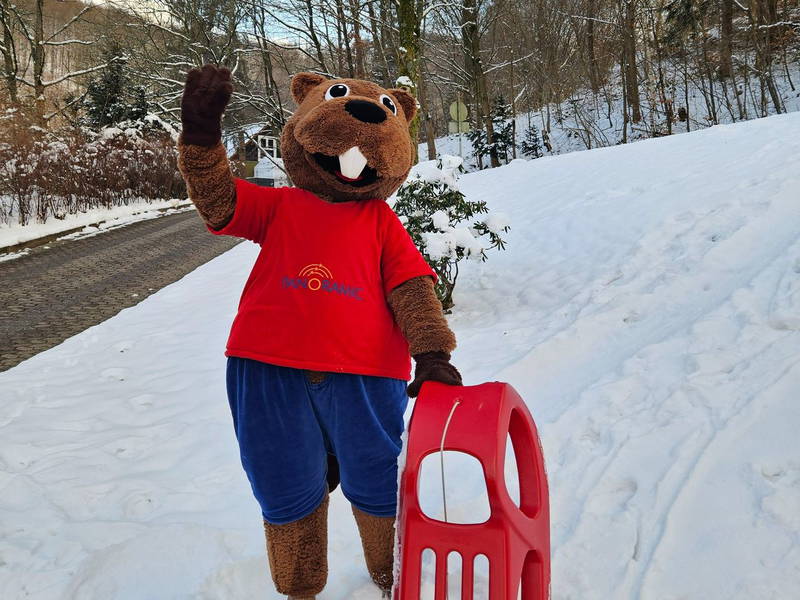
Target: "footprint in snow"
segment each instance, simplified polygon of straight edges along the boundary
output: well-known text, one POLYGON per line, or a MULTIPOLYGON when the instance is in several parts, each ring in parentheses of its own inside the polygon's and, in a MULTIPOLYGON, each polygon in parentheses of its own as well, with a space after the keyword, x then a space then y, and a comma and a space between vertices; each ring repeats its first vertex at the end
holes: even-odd
POLYGON ((592 512, 605 515, 622 513, 627 509, 628 505, 638 490, 638 484, 634 479, 628 478, 606 478, 600 482, 592 492, 587 508, 592 512))
POLYGON ((127 377, 128 373, 128 369, 122 368, 109 368, 101 371, 101 377, 105 379, 111 380, 124 381, 127 377))
POLYGON ((762 465, 759 471, 762 477, 767 481, 769 491, 761 500, 761 508, 772 518, 783 524, 787 529, 792 530, 795 534, 800 533, 800 514, 797 510, 797 506, 800 506, 800 467, 791 464, 786 467, 779 465, 762 465))
POLYGON ((139 411, 146 410, 153 407, 155 398, 154 394, 142 394, 129 399, 128 404, 135 410, 139 411))
POLYGON ((113 344, 112 348, 115 352, 124 353, 131 349, 133 346, 133 342, 129 341, 123 341, 113 344))
POLYGON ((272 594, 268 571, 265 567, 263 557, 258 555, 222 564, 219 568, 208 576, 203 584, 199 597, 203 600, 215 600, 221 598, 269 598, 272 594))
POLYGON ((796 315, 778 313, 771 315, 768 322, 771 328, 781 331, 800 331, 800 316, 796 315))
POLYGON ((782 466, 774 464, 768 465, 762 465, 760 469, 760 473, 763 478, 771 482, 774 482, 780 479, 786 474, 786 470, 782 466))
POLYGON ((138 492, 134 492, 124 499, 123 510, 126 517, 136 519, 144 517, 153 512, 160 504, 154 497, 155 495, 149 492, 143 491, 138 492))
POLYGON ((642 319, 642 315, 635 310, 629 312, 622 320, 626 323, 636 323, 642 319))

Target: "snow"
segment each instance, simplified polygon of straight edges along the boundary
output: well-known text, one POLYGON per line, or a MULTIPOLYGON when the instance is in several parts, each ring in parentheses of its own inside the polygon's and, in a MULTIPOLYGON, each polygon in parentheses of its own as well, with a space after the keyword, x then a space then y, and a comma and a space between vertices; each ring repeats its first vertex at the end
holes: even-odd
MULTIPOLYGON (((800 580, 800 403, 800 201, 800 114, 791 114, 628 145, 545 158, 463 176, 458 184, 468 197, 487 198, 511 223, 507 248, 485 262, 463 262, 451 321, 460 342, 453 359, 470 385, 494 379, 511 382, 528 402, 542 436, 551 486, 554 600, 722 598, 728 600, 796 597, 800 580)), ((239 294, 258 248, 244 243, 135 306, 0 375, 0 598, 100 600, 154 598, 280 598, 269 583, 258 509, 241 469, 225 397, 223 346, 239 294)), ((350 510, 338 491, 331 500, 330 583, 321 600, 379 599, 368 580, 350 510)), ((446 477, 463 488, 447 508, 458 518, 469 515, 483 484, 449 458, 446 477)))
POLYGON ((182 210, 191 208, 191 202, 187 199, 170 199, 168 200, 147 201, 143 200, 120 206, 91 209, 84 212, 67 215, 63 220, 52 217, 43 223, 31 223, 24 226, 17 224, 0 224, 0 252, 4 248, 83 227, 82 231, 69 237, 83 237, 88 234, 97 233, 129 224, 133 222, 155 218, 182 210))
POLYGON ((489 214, 483 221, 489 231, 495 234, 499 235, 505 231, 505 229, 511 225, 511 220, 509 216, 504 213, 499 212, 495 212, 489 214))
POLYGON ((425 247, 425 251, 432 260, 455 257, 457 248, 463 248, 466 256, 475 260, 481 260, 482 252, 487 249, 481 240, 477 239, 467 227, 448 227, 446 231, 436 232, 422 232, 422 236, 425 247))
POLYGON ((12 252, 0 253, 0 263, 19 258, 26 255, 30 253, 30 248, 24 248, 23 250, 12 252))
POLYGON ((431 221, 434 226, 441 231, 446 231, 449 227, 450 217, 445 211, 439 210, 431 214, 431 221))
POLYGON ((440 160, 435 160, 421 161, 414 166, 409 174, 409 179, 412 180, 416 179, 433 183, 441 183, 454 189, 458 189, 458 183, 459 169, 463 161, 460 156, 446 155, 442 155, 440 160))

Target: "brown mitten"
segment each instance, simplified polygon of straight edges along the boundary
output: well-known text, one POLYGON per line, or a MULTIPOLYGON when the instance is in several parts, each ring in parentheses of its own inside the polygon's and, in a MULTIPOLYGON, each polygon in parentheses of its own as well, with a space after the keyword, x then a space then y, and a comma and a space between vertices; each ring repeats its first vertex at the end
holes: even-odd
POLYGON ((408 387, 407 392, 410 397, 416 397, 419 393, 423 383, 426 381, 437 381, 449 385, 462 385, 462 379, 460 374, 456 368, 450 363, 450 353, 442 351, 434 351, 413 355, 416 362, 415 376, 413 381, 408 387))
POLYGON ((208 64, 199 69, 192 69, 188 74, 181 102, 181 117, 183 128, 182 141, 187 144, 210 147, 216 145, 221 139, 221 117, 230 99, 233 90, 230 71, 225 68, 219 68, 208 64))

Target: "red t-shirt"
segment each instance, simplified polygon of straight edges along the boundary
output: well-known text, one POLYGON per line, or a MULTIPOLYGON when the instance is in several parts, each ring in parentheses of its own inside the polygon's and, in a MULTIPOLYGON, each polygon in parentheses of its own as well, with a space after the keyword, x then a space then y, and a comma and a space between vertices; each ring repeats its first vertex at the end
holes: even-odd
POLYGON ((236 210, 230 223, 214 234, 243 237, 261 245, 261 250, 244 289, 228 342, 226 355, 253 359, 276 365, 320 371, 380 376, 408 380, 410 373, 410 359, 408 345, 394 319, 386 298, 392 289, 410 279, 419 276, 435 276, 392 209, 382 200, 328 203, 310 192, 297 188, 266 188, 238 179, 236 210))

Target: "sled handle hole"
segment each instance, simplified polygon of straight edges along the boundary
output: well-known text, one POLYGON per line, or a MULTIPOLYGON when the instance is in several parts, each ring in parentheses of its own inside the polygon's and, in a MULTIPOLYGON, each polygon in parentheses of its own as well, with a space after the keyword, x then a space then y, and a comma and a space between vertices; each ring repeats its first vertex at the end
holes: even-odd
POLYGON ((483 554, 477 554, 473 560, 473 579, 472 584, 473 600, 490 600, 489 592, 490 588, 490 562, 488 557, 483 554))
POLYGON ((419 600, 435 600, 435 576, 437 565, 437 561, 436 554, 432 548, 425 548, 422 552, 421 556, 420 581, 419 600))
POLYGON ((543 503, 543 483, 540 478, 537 466, 541 460, 541 451, 529 425, 519 411, 515 409, 511 411, 509 426, 509 435, 512 444, 516 467, 519 495, 519 509, 530 518, 536 517, 543 503))
POLYGON ((418 503, 423 514, 430 519, 451 524, 478 524, 487 522, 492 514, 483 464, 474 456, 465 452, 446 449, 443 453, 436 451, 425 456, 420 465, 418 484, 418 503), (446 487, 442 488, 442 467, 446 475, 446 487), (446 521, 444 512, 445 498, 449 510, 446 521))

